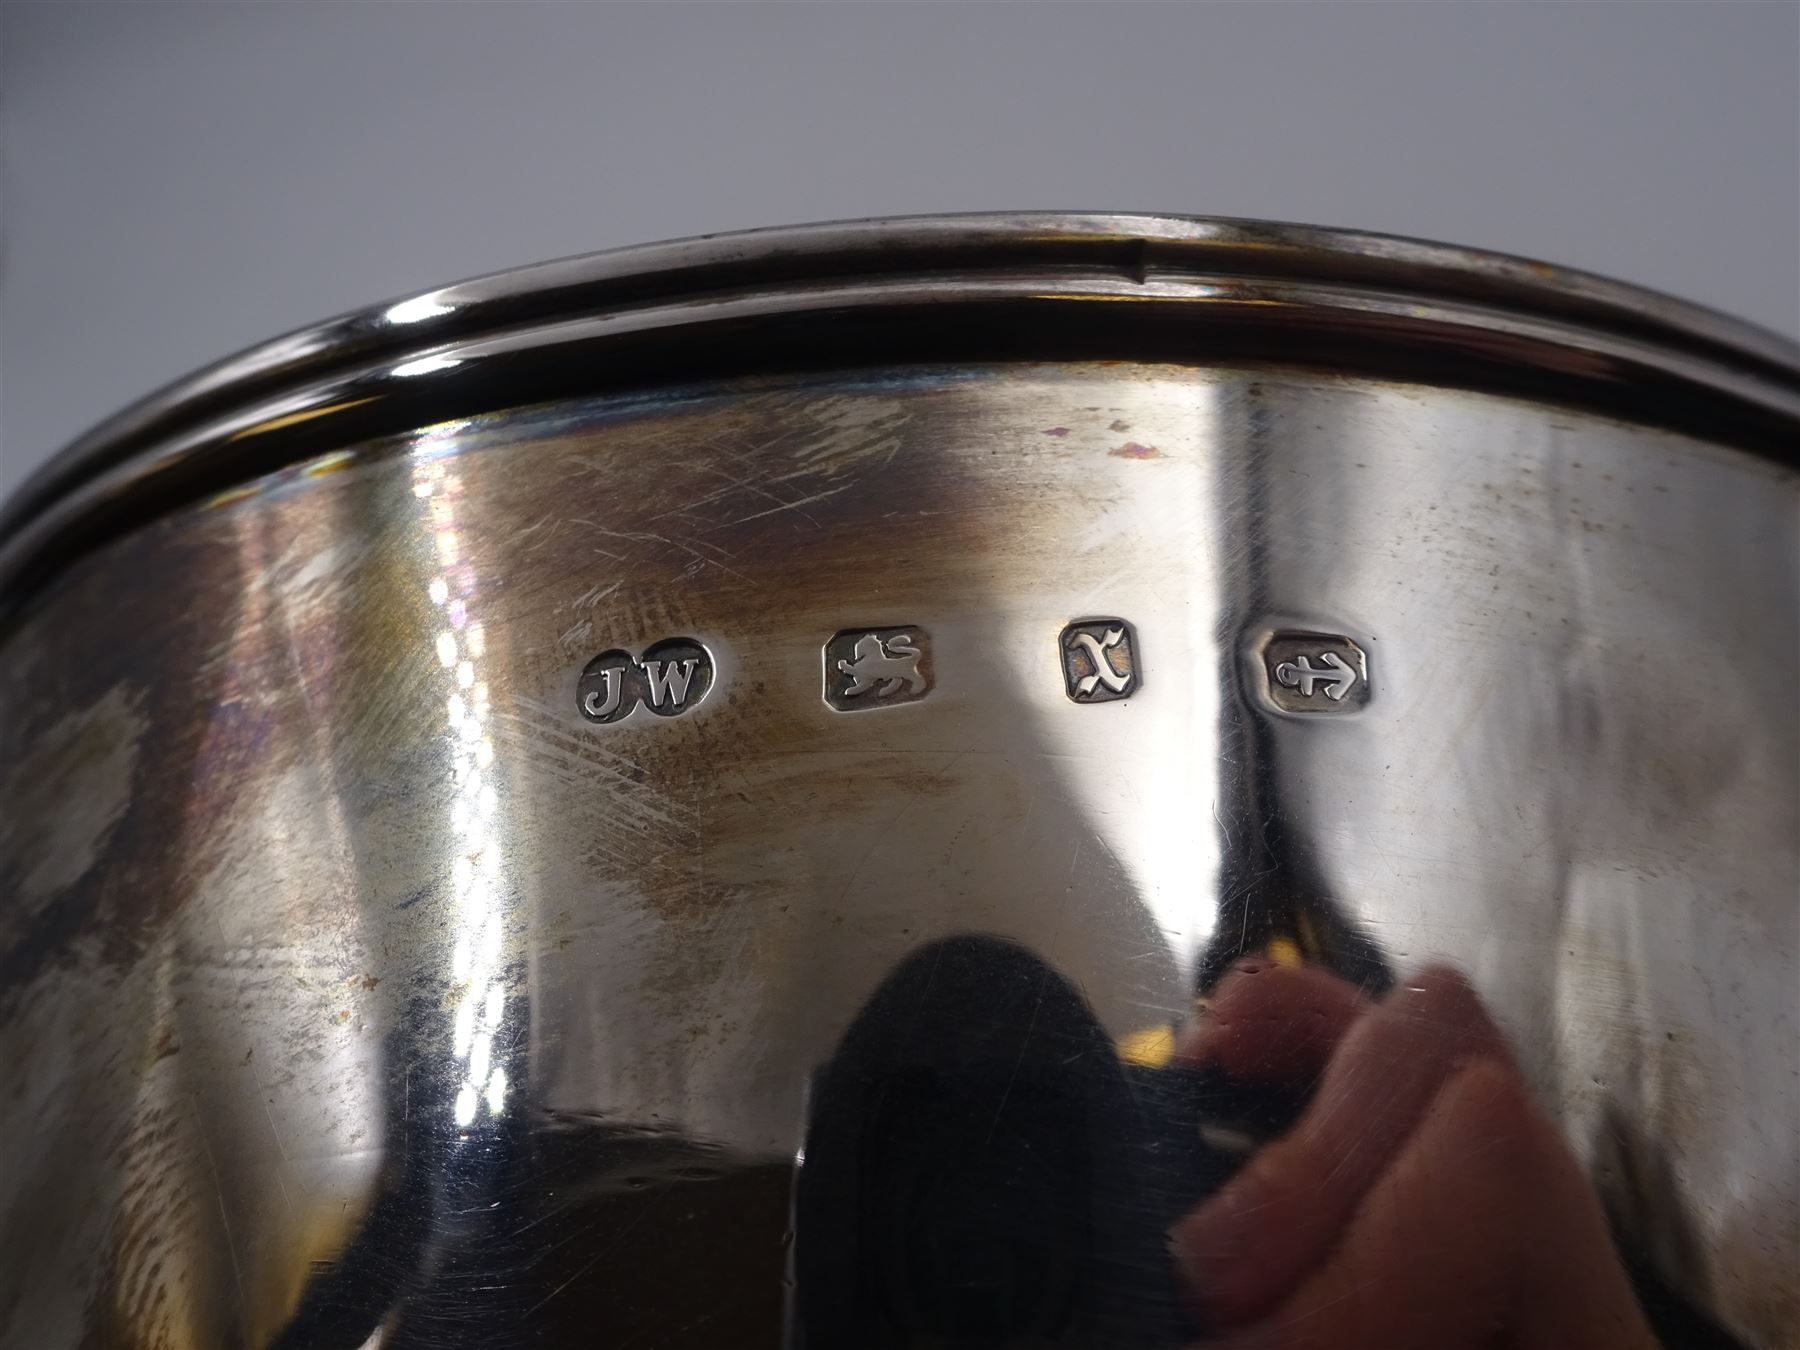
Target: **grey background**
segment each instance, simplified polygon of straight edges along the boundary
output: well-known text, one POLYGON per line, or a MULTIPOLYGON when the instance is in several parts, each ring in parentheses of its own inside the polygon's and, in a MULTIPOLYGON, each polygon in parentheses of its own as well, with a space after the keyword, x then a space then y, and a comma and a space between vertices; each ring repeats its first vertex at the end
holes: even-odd
POLYGON ((673 3, 5 3, 0 12, 0 247, 0 493, 87 426, 155 387, 235 349, 349 308, 512 264, 658 238, 812 219, 927 211, 1064 207, 1252 215, 1396 231, 1539 256, 1668 290, 1791 333, 1800 332, 1800 6, 1790 3, 1386 3, 673 3))

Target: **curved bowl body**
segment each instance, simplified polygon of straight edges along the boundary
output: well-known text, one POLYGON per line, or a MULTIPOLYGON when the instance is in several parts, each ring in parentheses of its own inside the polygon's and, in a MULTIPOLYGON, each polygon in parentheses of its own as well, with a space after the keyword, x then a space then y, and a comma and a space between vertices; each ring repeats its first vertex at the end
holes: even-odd
POLYGON ((840 228, 591 260, 435 293, 269 347, 126 414, 25 495, 1 560, 12 586, 0 648, 0 1045, 12 1087, 0 1109, 0 1342, 9 1345, 1163 1346, 1252 1325, 1306 1346, 1305 1300, 1359 1269, 1339 1342, 1577 1344, 1791 1344, 1800 1332, 1795 1017, 1799 736, 1793 353, 1723 321, 1582 277, 1399 242, 1203 221, 1016 218, 840 228), (1264 1203, 1207 1208, 1248 1159, 1264 1203), (1262 1261, 1246 1275, 1216 1236, 1228 1219, 1262 1261), (1614 1321, 1575 1332, 1584 1299, 1614 1321))

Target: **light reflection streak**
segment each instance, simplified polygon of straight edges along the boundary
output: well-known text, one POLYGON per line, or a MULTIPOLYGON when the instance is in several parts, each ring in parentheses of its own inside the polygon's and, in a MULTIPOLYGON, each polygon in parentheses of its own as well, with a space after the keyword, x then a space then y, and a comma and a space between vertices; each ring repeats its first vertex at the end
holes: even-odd
POLYGON ((451 759, 449 821, 455 851, 450 866, 454 935, 450 952, 455 1011, 451 1028, 452 1073, 460 1083, 453 1104, 454 1125, 465 1132, 501 1116, 509 1083, 495 1046, 507 1007, 501 961, 504 919, 500 903, 503 863, 493 824, 498 805, 489 721, 489 688, 478 665, 486 652, 485 631, 472 617, 476 604, 474 572, 461 554, 455 526, 462 481, 438 453, 443 447, 448 428, 429 433, 415 452, 413 492, 423 506, 423 521, 431 535, 436 565, 425 589, 438 624, 433 647, 445 681, 439 689, 451 759))
POLYGON ((390 372, 393 376, 410 377, 428 374, 454 367, 462 364, 461 359, 440 355, 432 355, 401 363, 393 367, 390 372))
POLYGON ((453 306, 442 302, 441 292, 432 292, 395 303, 386 310, 383 317, 389 324, 405 324, 436 317, 453 312, 453 306))

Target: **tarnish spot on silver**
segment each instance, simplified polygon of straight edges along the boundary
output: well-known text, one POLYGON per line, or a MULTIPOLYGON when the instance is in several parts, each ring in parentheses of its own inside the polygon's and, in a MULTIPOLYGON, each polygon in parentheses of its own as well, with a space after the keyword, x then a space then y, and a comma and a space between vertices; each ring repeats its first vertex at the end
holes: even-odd
POLYGON ((75 883, 99 862, 109 836, 130 805, 133 775, 148 720, 140 711, 142 694, 120 683, 87 707, 67 714, 37 734, 7 774, 0 798, 14 805, 5 819, 0 819, 0 855, 12 859, 21 897, 43 903, 75 883))

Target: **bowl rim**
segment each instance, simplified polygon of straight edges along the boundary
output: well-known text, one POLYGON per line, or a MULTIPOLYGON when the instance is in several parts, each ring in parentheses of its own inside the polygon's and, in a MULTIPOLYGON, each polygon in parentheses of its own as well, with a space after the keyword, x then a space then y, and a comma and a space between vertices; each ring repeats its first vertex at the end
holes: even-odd
POLYGON ((1406 379, 1452 350, 1466 358, 1426 381, 1585 402, 1622 419, 1676 427, 1794 464, 1800 457, 1800 343, 1721 313, 1642 287, 1527 258, 1379 233, 1237 218, 1151 214, 1024 212, 875 218, 724 233, 615 249, 521 267, 403 296, 288 333, 212 364, 141 399, 82 435, 27 478, 0 507, 0 616, 72 558, 153 515, 333 448, 436 419, 413 394, 434 391, 448 417, 462 411, 443 392, 463 385, 487 412, 583 391, 517 381, 521 364, 563 347, 638 353, 627 365, 641 385, 680 376, 679 340, 736 347, 739 374, 756 370, 759 329, 829 326, 904 313, 918 331, 912 353, 874 358, 934 364, 925 330, 948 333, 971 313, 1011 313, 1015 326, 987 334, 992 359, 1030 359, 1032 344, 1006 345, 1022 314, 1095 328, 1088 356, 1132 357, 1134 339, 1116 329, 1121 310, 1166 332, 1174 318, 1188 343, 1203 329, 1224 335, 1225 349, 1194 348, 1189 361, 1229 363, 1231 342, 1247 332, 1276 333, 1251 355, 1406 379), (510 384, 471 382, 483 367, 509 370, 510 384))

